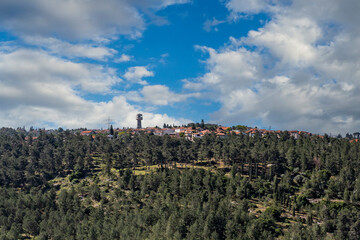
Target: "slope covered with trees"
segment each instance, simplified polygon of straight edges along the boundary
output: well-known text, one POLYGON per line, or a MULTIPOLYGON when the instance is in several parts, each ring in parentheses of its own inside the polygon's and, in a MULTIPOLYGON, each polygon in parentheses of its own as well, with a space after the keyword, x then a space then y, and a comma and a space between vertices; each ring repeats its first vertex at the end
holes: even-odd
POLYGON ((41 133, 37 139, 28 138, 10 129, 2 129, 0 136, 0 239, 40 239, 277 239, 359 239, 360 233, 360 144, 343 139, 316 136, 293 138, 286 132, 251 137, 245 135, 231 136, 221 139, 211 134, 191 142, 187 140, 143 134, 132 136, 124 133, 111 140, 99 134, 95 137, 74 135, 67 131, 54 134, 41 133))

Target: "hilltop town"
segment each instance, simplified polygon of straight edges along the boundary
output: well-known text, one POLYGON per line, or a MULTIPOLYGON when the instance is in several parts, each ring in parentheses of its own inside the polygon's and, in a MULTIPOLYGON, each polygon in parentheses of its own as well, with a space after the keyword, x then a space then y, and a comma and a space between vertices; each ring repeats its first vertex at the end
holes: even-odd
MULTIPOLYGON (((191 123, 186 126, 172 126, 165 124, 163 128, 157 127, 135 128, 113 128, 111 124, 110 129, 89 129, 83 128, 67 130, 60 128, 56 130, 52 129, 31 129, 27 131, 23 128, 17 128, 16 132, 25 134, 27 139, 31 136, 34 140, 39 136, 41 131, 47 134, 54 134, 66 131, 76 135, 78 134, 82 136, 91 136, 94 138, 98 135, 106 135, 110 139, 116 138, 124 134, 134 135, 145 134, 149 134, 159 136, 169 136, 173 138, 184 138, 191 141, 195 139, 200 139, 209 134, 213 134, 219 138, 225 138, 231 135, 247 135, 252 137, 258 134, 259 136, 263 137, 269 134, 275 134, 279 137, 282 132, 286 132, 297 140, 301 135, 306 137, 316 135, 305 131, 292 130, 288 131, 274 130, 260 129, 256 127, 248 127, 240 125, 230 127, 213 124, 208 124, 202 125, 198 123, 191 123)), ((320 134, 316 136, 322 137, 320 134)))
MULTIPOLYGON (((171 127, 161 128, 151 127, 136 129, 131 128, 127 129, 118 129, 95 130, 97 129, 89 130, 84 130, 80 132, 80 135, 85 136, 89 136, 91 135, 95 137, 98 134, 107 134, 108 138, 113 138, 117 135, 119 135, 127 133, 132 135, 145 133, 154 135, 159 136, 163 136, 167 135, 171 137, 178 138, 185 138, 192 141, 197 138, 198 139, 202 138, 208 134, 213 134, 220 138, 224 138, 230 135, 248 135, 252 137, 258 134, 263 137, 267 134, 279 134, 283 131, 277 130, 270 130, 247 127, 242 127, 242 130, 238 129, 235 127, 218 126, 210 128, 202 127, 196 127, 171 127)), ((287 132, 296 139, 301 135, 304 136, 312 136, 313 134, 303 131, 299 131, 296 130, 287 132)))
MULTIPOLYGON (((305 137, 318 136, 316 137, 323 138, 326 134, 322 135, 300 130, 277 130, 263 129, 256 127, 251 127, 243 125, 227 126, 217 125, 219 124, 206 123, 202 119, 200 123, 190 123, 186 125, 178 126, 164 123, 162 128, 157 126, 153 127, 142 127, 143 115, 140 113, 136 115, 137 128, 131 128, 127 127, 119 128, 113 128, 108 119, 108 129, 89 129, 85 128, 71 129, 64 130, 63 128, 53 129, 34 129, 32 126, 27 132, 24 127, 18 127, 16 130, 17 133, 24 135, 25 139, 29 139, 31 136, 34 140, 38 138, 41 132, 48 134, 56 134, 65 131, 76 135, 87 136, 91 136, 95 139, 97 135, 104 135, 109 139, 113 139, 124 134, 134 135, 147 134, 158 136, 168 136, 174 138, 181 138, 193 141, 196 139, 201 139, 206 135, 214 135, 221 139, 229 136, 244 135, 252 137, 257 135, 261 137, 271 134, 276 134, 278 139, 283 132, 297 140, 300 136, 305 137)), ((351 142, 356 142, 360 141, 360 132, 355 132, 352 134, 348 133, 344 136, 351 142)), ((2 128, 0 134, 6 132, 11 133, 15 129, 7 128, 2 128)), ((340 133, 335 138, 343 138, 340 133)))
MULTIPOLYGON (((161 128, 157 126, 153 127, 147 127, 143 128, 141 122, 143 119, 141 114, 138 114, 136 119, 137 121, 137 128, 131 128, 127 127, 119 128, 115 128, 111 125, 109 125, 108 129, 93 129, 81 128, 64 130, 63 128, 53 129, 34 129, 32 126, 27 132, 24 127, 15 129, 17 133, 21 133, 25 135, 27 139, 31 136, 34 140, 39 136, 41 131, 47 134, 54 134, 66 131, 76 135, 78 134, 82 136, 91 136, 94 138, 98 135, 105 135, 110 139, 116 138, 121 135, 126 134, 132 135, 149 134, 159 136, 169 136, 173 138, 183 138, 192 141, 195 139, 200 139, 209 134, 215 135, 219 138, 225 138, 231 135, 247 135, 251 137, 258 135, 264 137, 269 134, 275 134, 280 138, 281 133, 285 133, 297 140, 301 136, 305 137, 316 136, 321 138, 325 137, 323 135, 311 133, 306 131, 298 130, 277 130, 261 129, 257 127, 250 127, 242 125, 230 126, 232 127, 215 124, 206 123, 206 125, 202 119, 201 123, 191 123, 181 126, 171 125, 164 123, 163 127, 161 128)), ((345 138, 350 139, 351 142, 358 142, 360 138, 360 132, 356 132, 352 134, 347 133, 345 138)), ((343 138, 340 134, 336 138, 343 138)))

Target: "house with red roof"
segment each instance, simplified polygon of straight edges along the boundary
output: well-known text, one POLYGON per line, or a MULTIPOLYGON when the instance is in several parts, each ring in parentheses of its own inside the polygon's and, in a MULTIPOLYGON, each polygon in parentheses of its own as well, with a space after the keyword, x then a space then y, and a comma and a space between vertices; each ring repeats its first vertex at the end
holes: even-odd
POLYGON ((95 131, 91 130, 85 130, 87 131, 83 131, 79 134, 82 136, 87 136, 97 133, 95 131))

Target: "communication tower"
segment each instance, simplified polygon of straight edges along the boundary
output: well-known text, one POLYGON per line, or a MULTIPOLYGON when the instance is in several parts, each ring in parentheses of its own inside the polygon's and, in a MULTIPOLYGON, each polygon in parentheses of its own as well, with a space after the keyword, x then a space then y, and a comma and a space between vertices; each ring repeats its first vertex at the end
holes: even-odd
POLYGON ((137 113, 137 119, 136 117, 137 123, 137 128, 140 129, 142 128, 141 122, 143 119, 143 115, 139 113, 138 115, 137 113))

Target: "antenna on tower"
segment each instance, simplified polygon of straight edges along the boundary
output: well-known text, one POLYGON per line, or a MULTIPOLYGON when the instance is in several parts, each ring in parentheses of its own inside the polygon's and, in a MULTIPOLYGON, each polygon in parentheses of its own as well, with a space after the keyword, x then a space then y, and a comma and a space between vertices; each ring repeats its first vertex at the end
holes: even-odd
POLYGON ((113 119, 110 118, 110 115, 108 118, 103 121, 106 122, 107 126, 107 129, 110 129, 110 124, 114 123, 113 122, 113 119))

